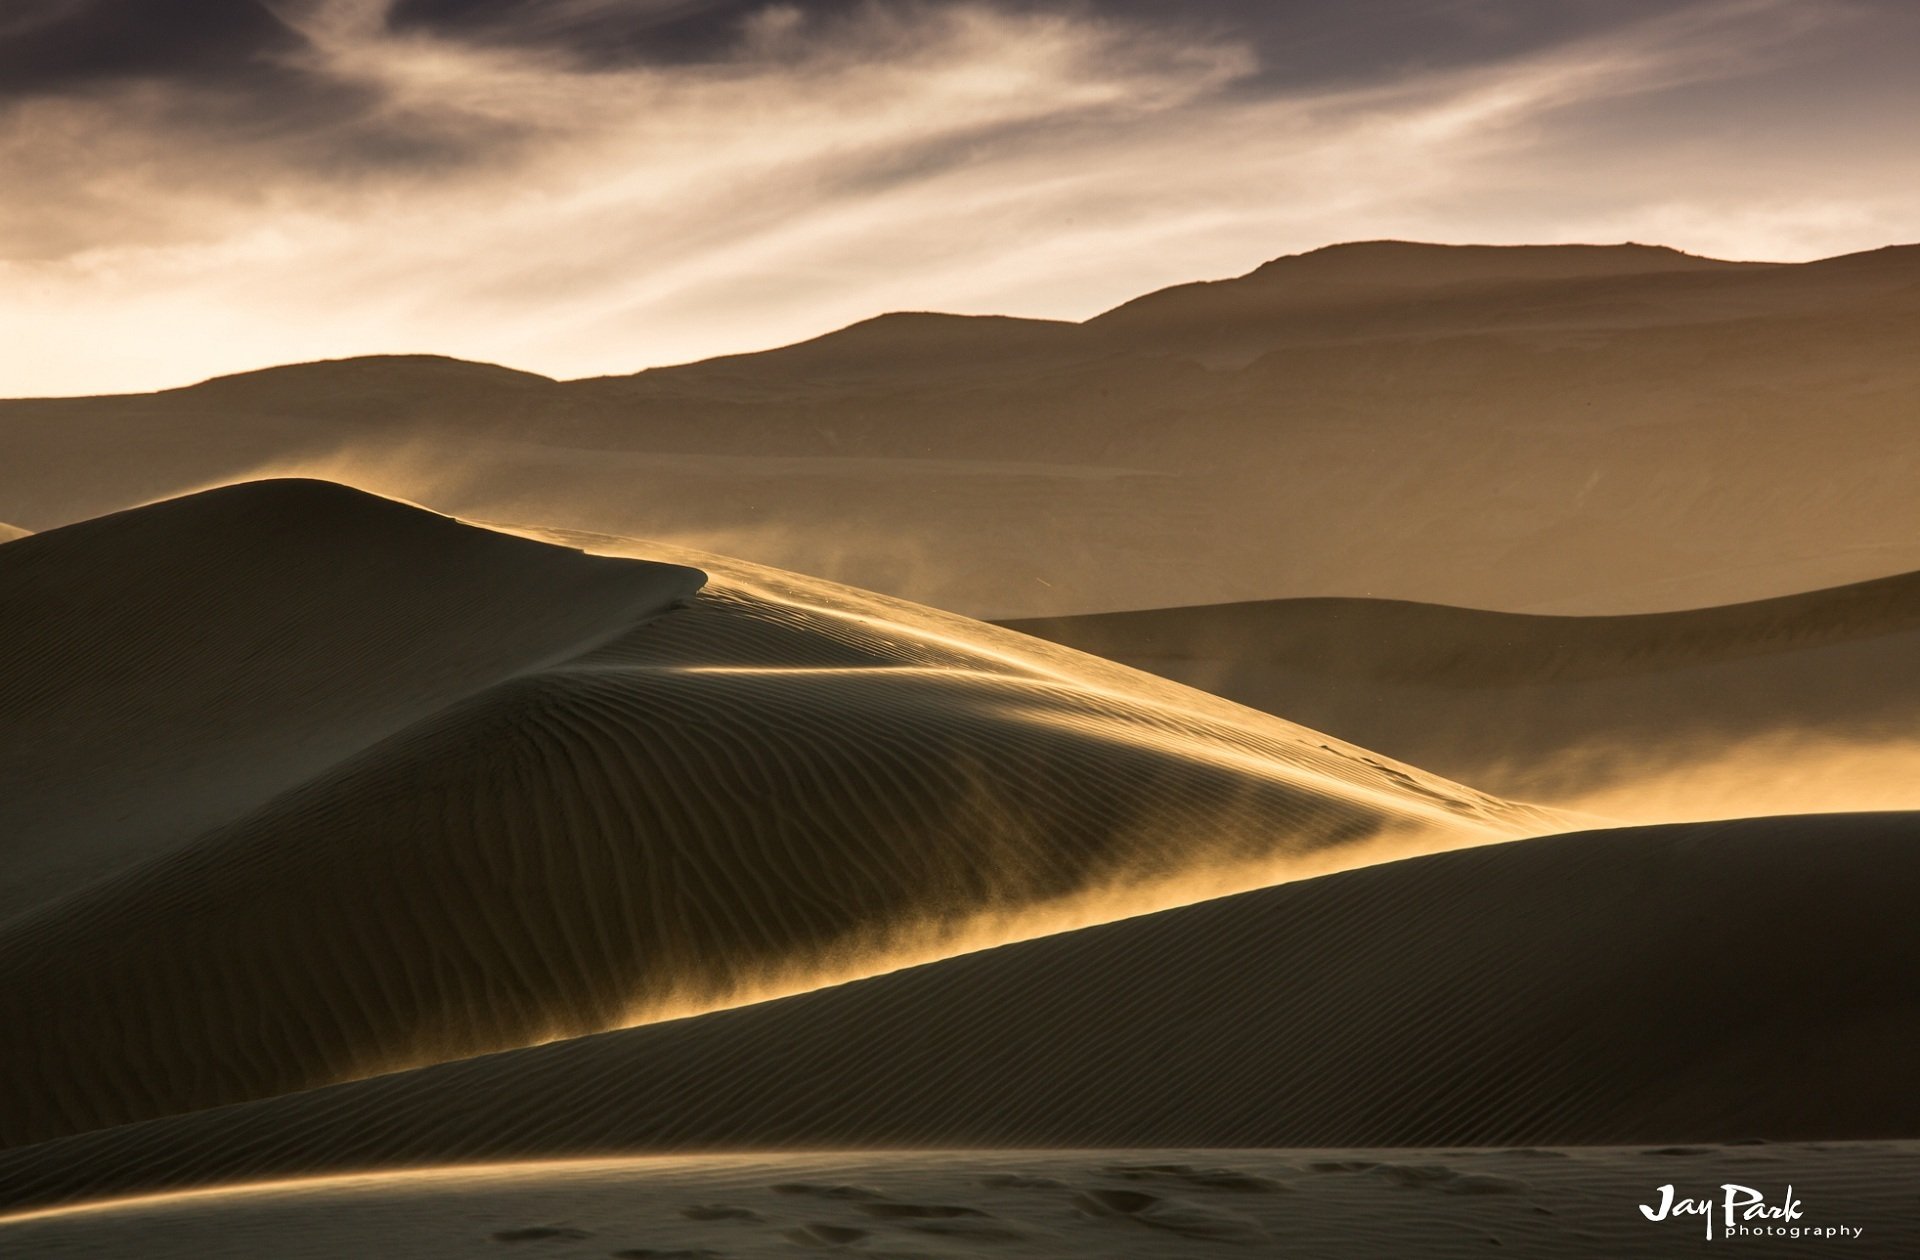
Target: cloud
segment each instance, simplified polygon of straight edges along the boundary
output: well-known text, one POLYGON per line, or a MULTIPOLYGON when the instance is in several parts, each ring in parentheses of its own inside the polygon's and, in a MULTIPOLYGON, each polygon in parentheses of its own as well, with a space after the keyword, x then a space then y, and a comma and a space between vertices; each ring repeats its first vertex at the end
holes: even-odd
POLYGON ((248 82, 270 71, 272 60, 296 52, 302 42, 298 34, 256 0, 170 0, 165 6, 117 0, 15 0, 0 20, 0 96, 11 97, 76 91, 111 83, 144 80, 248 82))
MULTIPOLYGON (((890 308, 930 308, 1081 317, 1157 285, 1243 271, 1273 255, 1344 239, 1646 239, 1719 254, 1800 257, 1886 243, 1920 203, 1900 130, 1918 92, 1890 47, 1914 29, 1899 10, 1844 0, 1673 4, 1196 4, 1170 25, 1162 7, 1122 0, 1009 8, 977 3, 693 4, 638 0, 418 0, 390 8, 383 0, 197 0, 222 69, 205 71, 206 48, 156 47, 136 72, 124 53, 75 55, 0 92, 0 292, 0 333, 16 350, 0 369, 0 394, 150 388, 277 361, 377 352, 437 351, 568 376, 618 371, 795 340, 890 308), (1820 100, 1821 126, 1742 135, 1733 124, 1774 97, 1820 100), (1369 39, 1359 14, 1394 20, 1369 39)), ((0 18, 0 48, 107 8, 74 0, 0 18)))

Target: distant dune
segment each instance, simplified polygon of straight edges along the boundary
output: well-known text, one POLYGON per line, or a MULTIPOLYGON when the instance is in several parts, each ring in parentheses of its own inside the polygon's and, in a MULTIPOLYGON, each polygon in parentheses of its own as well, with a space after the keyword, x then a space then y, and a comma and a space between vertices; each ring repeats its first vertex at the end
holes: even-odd
POLYGON ((1015 618, 1303 596, 1378 597, 1510 610, 1605 615, 1753 600, 1920 569, 1920 522, 1908 436, 1920 385, 1920 246, 1903 246, 1805 264, 1724 263, 1647 245, 1467 248, 1380 240, 1279 258, 1242 277, 1152 293, 1082 324, 914 313, 883 316, 795 346, 619 377, 569 382, 444 358, 386 357, 276 368, 140 397, 0 401, 0 517, 38 530, 221 482, 290 472, 348 480, 470 519, 506 519, 670 541, 854 583, 976 616, 1015 618))
POLYGON ((755 566, 702 557, 699 567, 605 558, 490 532, 335 485, 284 480, 231 487, 41 534, 0 550, 11 619, 0 689, 9 757, 0 784, 13 915, 0 923, 0 1143, 16 1144, 643 1021, 1042 930, 1021 915, 1093 896, 1107 916, 1167 904, 1298 861, 1325 869, 1390 847, 1448 847, 1560 828, 1560 822, 1188 689, 978 623, 755 566))
POLYGON ((863 1148, 1434 1147, 1895 1138, 1920 1130, 1920 1095, 1905 1087, 1920 1011, 1911 981, 1920 953, 1911 907, 1920 890, 1920 815, 1854 815, 1622 830, 1516 842, 1389 863, 1017 944, 756 1006, 440 1066, 214 1112, 142 1124, 0 1154, 0 1201, 15 1205, 288 1174, 616 1152, 863 1148))
POLYGON ((1146 670, 1293 720, 1504 795, 1609 813, 1792 812, 1920 804, 1920 737, 1914 729, 1920 686, 1911 664, 1920 645, 1920 573, 1759 602, 1661 614, 1613 617, 1529 616, 1381 600, 1287 600, 1004 623, 1010 628, 1146 670))
POLYGON ((23 537, 27 536, 32 532, 0 521, 0 543, 14 540, 23 537))

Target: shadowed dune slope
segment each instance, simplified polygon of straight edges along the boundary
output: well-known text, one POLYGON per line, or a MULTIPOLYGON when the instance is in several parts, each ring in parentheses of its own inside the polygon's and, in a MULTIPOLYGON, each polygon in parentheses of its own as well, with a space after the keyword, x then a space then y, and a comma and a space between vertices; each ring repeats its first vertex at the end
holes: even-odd
POLYGON ((1373 866, 990 950, 783 1000, 74 1138, 0 1155, 0 1198, 12 1205, 278 1175, 596 1152, 859 1147, 1272 1147, 1523 1145, 1907 1137, 1920 1130, 1920 1097, 1905 1086, 1920 1010, 1911 984, 1920 944, 1910 907, 1920 891, 1920 816, 1901 814, 1772 819, 1588 833, 1490 846, 1373 866))
POLYGON ((1499 793, 1572 806, 1613 791, 1624 799, 1635 782, 1713 769, 1754 806, 1778 812, 1920 804, 1898 774, 1881 784, 1863 780, 1888 768, 1876 763, 1850 779, 1824 765, 1801 781, 1779 782, 1801 762, 1835 749, 1858 761, 1863 747, 1882 747, 1920 771, 1920 674, 1912 664, 1920 641, 1920 575, 1907 575, 1782 598, 1681 612, 1611 617, 1532 616, 1381 600, 1301 599, 1002 623, 1013 629, 1140 668, 1291 719, 1499 793))
POLYGON ((703 579, 698 570, 601 558, 501 535, 327 482, 277 481, 235 486, 27 537, 0 550, 0 852, 0 919, 21 912, 241 814, 423 716, 526 670, 573 656, 692 595, 703 579))
MULTIPOLYGON (((393 645, 354 637, 383 602, 407 607, 468 544, 637 581, 653 596, 616 614, 588 599, 573 653, 494 670, 486 653, 567 610, 480 600, 436 609, 460 643, 461 694, 274 793, 234 820, 176 842, 178 809, 144 821, 132 790, 118 832, 149 858, 0 926, 0 1142, 15 1144, 638 1022, 879 967, 901 947, 929 956, 1016 935, 1019 911, 1098 891, 1122 912, 1169 904, 1189 876, 1245 888, 1288 854, 1328 865, 1373 843, 1444 847, 1560 828, 1557 821, 1168 682, 977 623, 797 577, 715 560, 697 597, 698 570, 593 558, 466 527, 352 492, 266 485, 197 496, 18 544, 60 555, 9 592, 52 626, 69 604, 33 586, 118 579, 129 548, 170 573, 210 564, 219 589, 177 604, 174 637, 203 626, 214 668, 97 672, 157 612, 133 610, 25 676, 68 697, 56 715, 77 745, 98 721, 150 779, 145 744, 120 733, 135 710, 162 744, 202 723, 234 724, 249 748, 305 738, 323 693, 390 688, 393 645), (255 569, 200 554, 233 534, 232 502, 304 512, 307 581, 280 572, 271 540, 253 540, 255 569), (376 554, 388 572, 378 585, 355 565, 376 554), (186 527, 212 511, 222 524, 205 539, 186 527)), ((101 782, 115 777, 110 743, 92 761, 101 782)), ((402 618, 389 631, 425 652, 402 618)))

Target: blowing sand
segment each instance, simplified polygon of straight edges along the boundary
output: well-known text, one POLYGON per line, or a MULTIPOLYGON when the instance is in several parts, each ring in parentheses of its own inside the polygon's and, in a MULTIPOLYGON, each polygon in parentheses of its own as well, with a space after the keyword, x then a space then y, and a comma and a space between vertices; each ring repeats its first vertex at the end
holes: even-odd
POLYGON ((637 1023, 1033 933, 1019 915, 1093 896, 1099 918, 1193 899, 1187 880, 1223 871, 1243 887, 1284 861, 1340 866, 1390 845, 1441 849, 1557 829, 1565 823, 1172 684, 959 618, 747 565, 700 569, 602 557, 488 532, 334 485, 275 481, 219 490, 36 536, 0 553, 26 629, 0 688, 26 756, 7 765, 12 854, 39 900, 0 925, 0 1143, 19 1144, 637 1023))
POLYGON ((993 949, 786 999, 0 1152, 0 1202, 16 1207, 288 1175, 621 1153, 764 1149, 1635 1145, 1899 1138, 1920 1128, 1920 1097, 1903 1085, 1920 1016, 1911 985, 1920 945, 1908 908, 1920 891, 1915 815, 1859 815, 1623 830, 1530 840, 1403 860, 993 949))
MULTIPOLYGON (((1697 1250, 1704 1221, 1646 1221, 1665 1184, 1708 1198, 1726 1181, 1805 1201, 1804 1228, 1861 1230, 1855 1250, 1895 1256, 1920 1246, 1910 1205, 1920 1098, 1907 1084, 1919 1035, 1919 813, 1806 816, 1570 833, 1575 818, 1466 787, 1388 755, 1414 747, 1490 773, 1565 763, 1585 730, 1647 754, 1763 719, 1845 741, 1893 729, 1905 698, 1894 678, 1920 620, 1912 579, 1663 618, 1543 619, 1358 601, 1104 618, 1057 632, 1144 663, 1249 661, 1227 693, 1383 736, 1382 752, 1025 634, 741 561, 601 535, 485 529, 331 484, 281 480, 220 489, 21 539, 0 550, 10 632, 0 656, 0 835, 10 880, 0 907, 0 1252, 183 1255, 1040 1256, 1662 1254, 1697 1250)), ((1838 1237, 1761 1238, 1771 1254, 1830 1254, 1838 1237)))
POLYGON ((1505 795, 1639 821, 1920 807, 1920 742, 1911 723, 1920 692, 1909 663, 1920 644, 1920 573, 1757 602, 1668 613, 1609 617, 1534 616, 1383 600, 1307 599, 1154 610, 1010 623, 1009 627, 1219 694, 1505 795))

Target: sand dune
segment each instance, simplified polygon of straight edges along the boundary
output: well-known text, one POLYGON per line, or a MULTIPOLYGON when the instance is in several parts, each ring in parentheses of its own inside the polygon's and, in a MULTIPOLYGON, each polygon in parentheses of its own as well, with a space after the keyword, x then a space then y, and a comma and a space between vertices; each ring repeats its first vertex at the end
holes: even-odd
POLYGON ((0 647, 0 856, 9 877, 0 891, 0 919, 33 907, 239 815, 427 715, 521 673, 577 654, 692 595, 703 579, 696 570, 595 558, 485 531, 323 482, 242 485, 41 534, 0 551, 0 585, 7 593, 7 633, 0 647))
POLYGON ((435 358, 380 358, 282 368, 141 397, 0 402, 0 517, 37 530, 223 481, 293 472, 346 479, 468 518, 513 519, 680 543, 827 576, 978 616, 1009 618, 1300 596, 1370 596, 1522 611, 1629 613, 1762 598, 1920 569, 1908 428, 1920 383, 1920 248, 1901 247, 1803 265, 1726 263, 1645 246, 1473 248, 1368 241, 1275 260, 1242 278, 1154 293, 1083 324, 914 314, 881 317, 795 347, 613 378, 568 382, 435 358))
POLYGON ((0 543, 11 541, 27 536, 32 532, 0 521, 0 543))
POLYGON ((935 954, 1020 933, 1020 911, 1097 895, 1101 914, 1171 903, 1196 879, 1249 882, 1284 858, 1338 865, 1383 844, 1449 847, 1557 828, 1556 821, 1234 705, 999 629, 753 566, 704 559, 696 569, 594 557, 470 527, 339 487, 278 481, 212 492, 33 537, 0 554, 22 629, 0 681, 15 742, 43 741, 8 767, 12 844, 40 899, 0 927, 0 1141, 15 1144, 612 1027, 871 968, 911 947, 935 954))
POLYGON ((1207 690, 1502 794, 1622 816, 1641 811, 1671 819, 1692 811, 1761 813, 1920 806, 1920 740, 1913 729, 1920 688, 1911 663, 1920 639, 1920 575, 1909 575, 1771 600, 1672 613, 1616 617, 1529 616, 1390 601, 1287 600, 1007 623, 1009 627, 1207 690))
POLYGON ((1900 1137, 1920 1127, 1920 1100, 1903 1084, 1920 1016, 1910 982, 1920 951, 1909 908, 1920 891, 1916 815, 1858 815, 1622 830, 1522 841, 1384 864, 1035 940, 755 1006, 439 1066, 280 1099, 84 1135, 0 1155, 0 1200, 13 1205, 304 1173, 624 1152, 891 1147, 997 1148, 1588 1145, 1900 1137))

